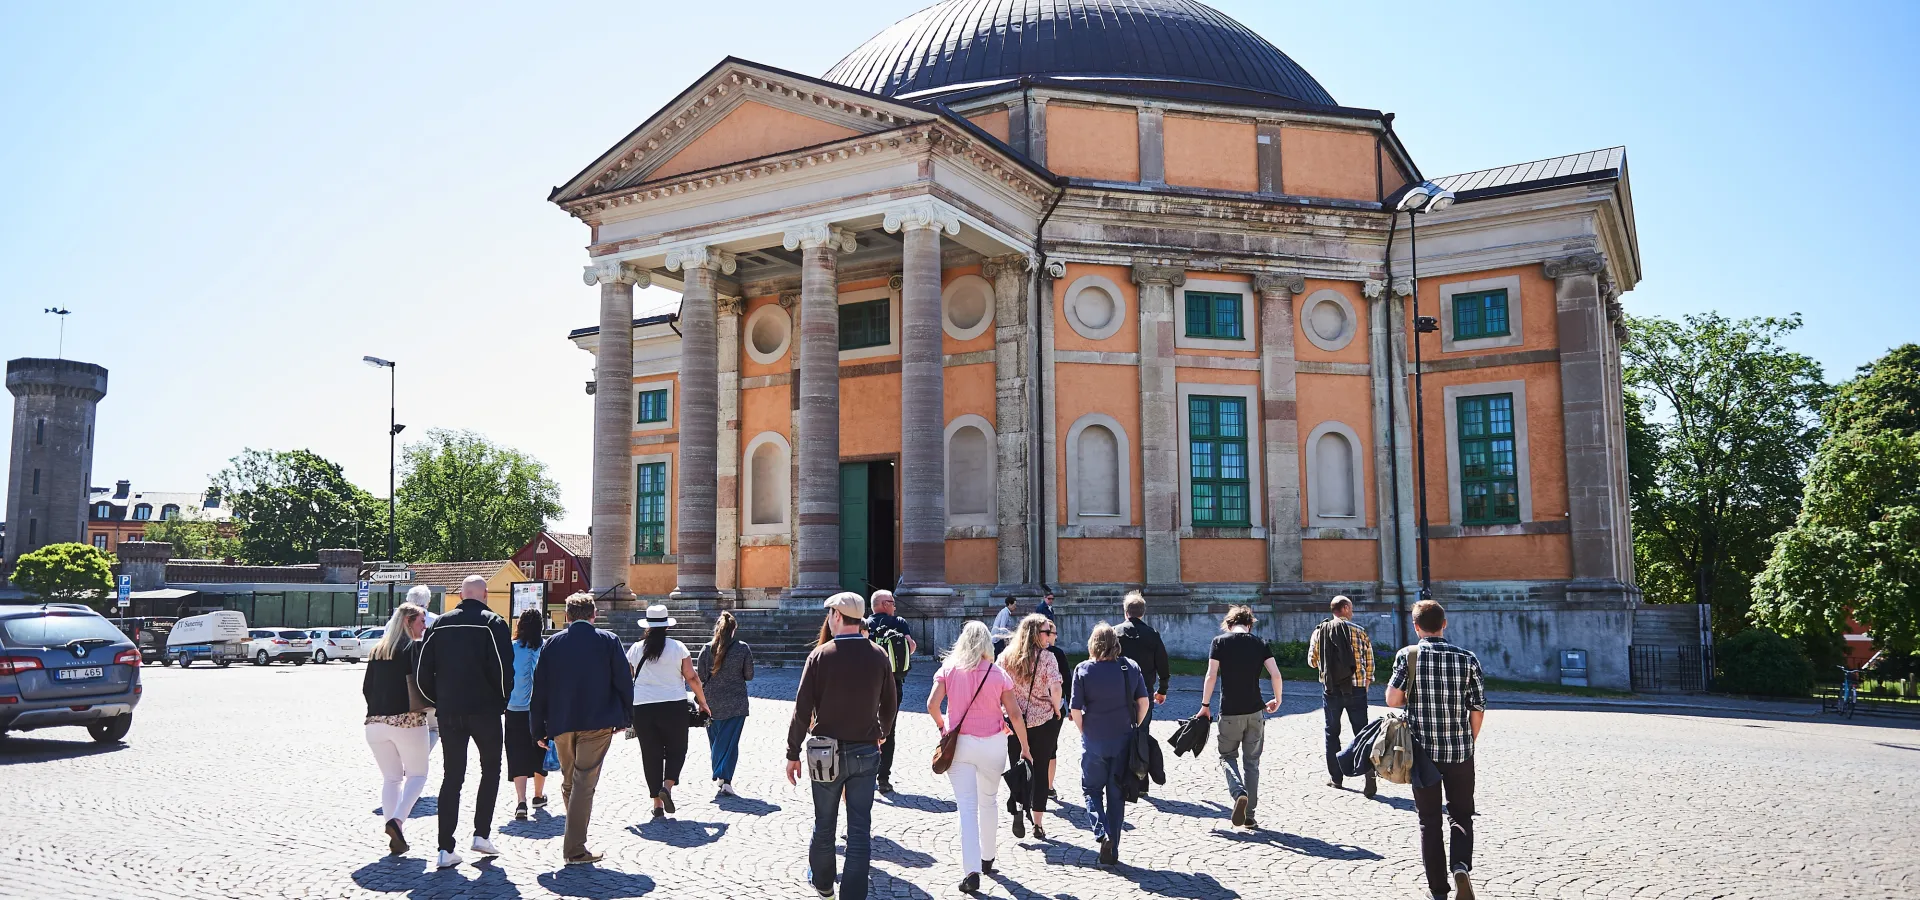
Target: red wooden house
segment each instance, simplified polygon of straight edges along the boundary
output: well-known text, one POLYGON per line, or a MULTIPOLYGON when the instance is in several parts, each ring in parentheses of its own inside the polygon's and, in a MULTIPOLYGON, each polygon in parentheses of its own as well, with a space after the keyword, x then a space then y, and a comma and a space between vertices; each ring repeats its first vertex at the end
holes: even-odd
POLYGON ((547 600, 549 604, 561 603, 572 593, 589 590, 590 556, 590 543, 587 535, 558 533, 543 529, 513 555, 512 560, 527 579, 547 582, 547 600))

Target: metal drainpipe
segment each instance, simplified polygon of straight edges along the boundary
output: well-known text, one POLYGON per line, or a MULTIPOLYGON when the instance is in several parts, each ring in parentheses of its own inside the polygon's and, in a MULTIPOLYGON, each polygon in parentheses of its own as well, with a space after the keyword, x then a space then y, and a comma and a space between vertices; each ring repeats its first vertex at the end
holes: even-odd
POLYGON ((1030 514, 1032 540, 1029 555, 1028 585, 1046 581, 1044 521, 1044 510, 1047 500, 1047 473, 1054 460, 1045 457, 1045 388, 1040 316, 1046 307, 1041 303, 1039 288, 1045 275, 1047 261, 1043 240, 1044 229, 1067 190, 1063 182, 1055 182, 1060 186, 1037 227, 1034 242, 1035 263, 1030 288, 1030 325, 1033 347, 1032 359, 1034 386, 1034 438, 1032 442, 1039 452, 1030 451, 1030 470, 1034 473, 1036 489, 1030 514))
POLYGON ((1406 583, 1401 526, 1401 506, 1399 489, 1396 408, 1392 366, 1393 344, 1391 299, 1393 282, 1392 252, 1397 226, 1397 212, 1390 212, 1390 227, 1385 259, 1386 280, 1383 307, 1388 313, 1387 333, 1388 339, 1386 364, 1388 372, 1387 414, 1390 481, 1392 504, 1396 593, 1395 598, 1395 621, 1398 646, 1406 646, 1406 614, 1404 599, 1406 583))

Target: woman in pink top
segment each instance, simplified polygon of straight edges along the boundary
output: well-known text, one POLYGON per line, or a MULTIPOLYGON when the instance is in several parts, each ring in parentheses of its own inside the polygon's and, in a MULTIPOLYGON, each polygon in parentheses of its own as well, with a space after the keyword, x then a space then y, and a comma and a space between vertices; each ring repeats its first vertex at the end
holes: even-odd
POLYGON ((1007 750, 1010 759, 1015 759, 1024 747, 1030 754, 1031 765, 1025 793, 1009 797, 1007 807, 1013 818, 1013 830, 1016 837, 1025 837, 1023 812, 1031 815, 1035 838, 1045 841, 1046 835, 1042 821, 1051 787, 1050 764, 1056 755, 1059 736, 1063 722, 1058 712, 1063 703, 1063 680, 1058 663, 1050 649, 1056 637, 1056 627, 1053 621, 1041 614, 1031 614, 1019 623, 1017 630, 998 660, 998 666, 1009 674, 1014 684, 1016 699, 1027 729, 1028 744, 1018 746, 1009 738, 1007 750))
POLYGON ((994 873, 993 860, 997 845, 997 818, 995 812, 1000 775, 1007 763, 1004 722, 1011 721, 1023 758, 1029 759, 1025 718, 1020 709, 1013 680, 993 660, 992 640, 984 622, 968 621, 937 675, 928 703, 928 713, 943 735, 953 730, 959 733, 953 764, 949 770, 960 818, 964 877, 960 889, 971 894, 979 889, 981 873, 994 873), (942 715, 942 700, 952 700, 942 715))

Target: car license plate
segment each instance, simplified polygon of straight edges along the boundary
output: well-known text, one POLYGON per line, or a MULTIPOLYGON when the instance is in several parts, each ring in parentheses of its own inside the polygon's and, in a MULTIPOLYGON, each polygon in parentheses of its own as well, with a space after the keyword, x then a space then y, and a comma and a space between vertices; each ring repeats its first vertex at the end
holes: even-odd
POLYGON ((103 667, 91 667, 79 668, 56 669, 56 680, 82 680, 102 677, 104 673, 103 667))

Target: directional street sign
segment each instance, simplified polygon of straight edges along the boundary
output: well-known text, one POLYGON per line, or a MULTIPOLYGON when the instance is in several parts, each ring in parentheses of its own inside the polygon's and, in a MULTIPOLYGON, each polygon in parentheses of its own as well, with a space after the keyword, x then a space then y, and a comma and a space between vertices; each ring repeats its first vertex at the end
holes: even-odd
POLYGON ((130 607, 131 577, 123 574, 117 577, 117 605, 121 608, 130 607))
POLYGON ((370 573, 370 581, 377 583, 411 582, 413 578, 413 572, 405 570, 382 570, 370 573))

